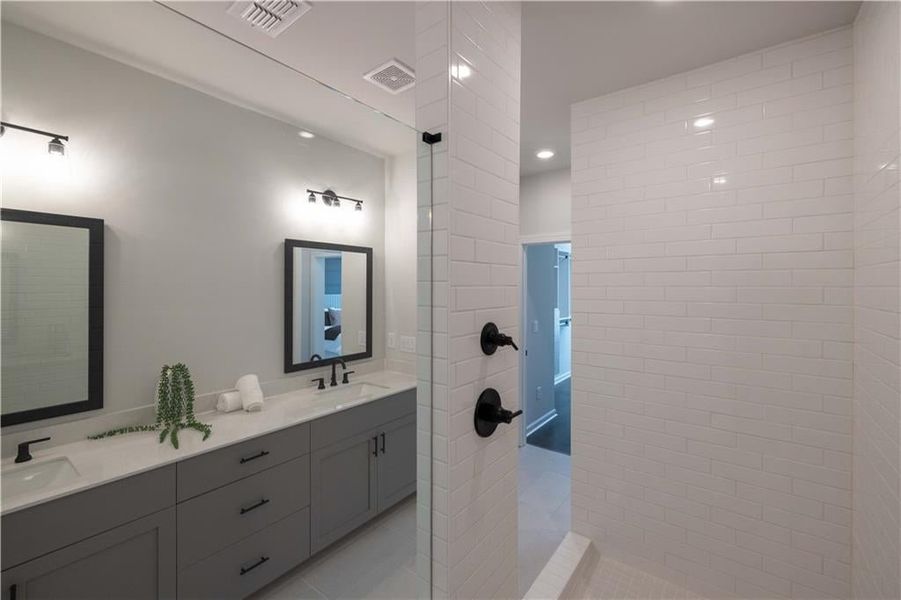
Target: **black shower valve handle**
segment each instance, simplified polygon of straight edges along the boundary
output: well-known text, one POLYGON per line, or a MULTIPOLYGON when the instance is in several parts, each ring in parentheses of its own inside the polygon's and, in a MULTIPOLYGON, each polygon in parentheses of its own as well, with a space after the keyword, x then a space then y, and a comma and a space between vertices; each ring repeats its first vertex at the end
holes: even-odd
POLYGON ((507 346, 512 346, 517 352, 519 349, 512 337, 499 331, 497 325, 492 322, 488 322, 483 327, 480 338, 480 342, 481 348, 484 354, 489 355, 493 355, 498 347, 507 346))

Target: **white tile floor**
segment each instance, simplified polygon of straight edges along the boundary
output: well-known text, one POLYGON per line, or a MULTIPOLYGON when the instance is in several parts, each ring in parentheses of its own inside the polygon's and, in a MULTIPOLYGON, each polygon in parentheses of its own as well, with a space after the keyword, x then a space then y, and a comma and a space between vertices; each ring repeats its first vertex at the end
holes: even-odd
POLYGON ((254 600, 330 600, 363 598, 410 599, 417 597, 417 578, 415 570, 416 536, 416 498, 415 494, 386 513, 280 578, 256 594, 254 600))
MULTIPOLYGON (((388 512, 283 576, 256 594, 253 600, 337 600, 365 598, 408 599, 417 597, 417 578, 415 570, 416 503, 413 495, 388 512)), ((519 471, 519 569, 520 591, 524 594, 570 528, 570 456, 527 445, 520 450, 519 471)))
POLYGON ((527 445, 520 448, 518 477, 519 481, 519 585, 521 597, 527 591, 570 529, 570 493, 571 461, 570 456, 527 445))

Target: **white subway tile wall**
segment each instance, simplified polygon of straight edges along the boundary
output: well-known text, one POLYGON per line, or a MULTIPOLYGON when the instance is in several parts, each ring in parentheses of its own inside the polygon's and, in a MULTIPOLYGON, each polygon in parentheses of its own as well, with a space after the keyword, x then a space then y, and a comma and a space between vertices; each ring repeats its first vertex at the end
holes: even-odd
MULTIPOLYGON (((519 3, 452 3, 438 1, 418 3, 416 19, 417 43, 416 129, 442 132, 444 140, 434 147, 431 221, 433 230, 432 289, 433 361, 425 360, 420 369, 432 369, 434 413, 432 588, 435 597, 464 598, 512 598, 517 596, 517 455, 518 427, 501 425, 492 438, 480 439, 473 430, 473 412, 478 395, 486 386, 498 389, 507 408, 518 408, 518 356, 509 348, 487 358, 481 352, 478 335, 484 322, 491 321, 518 340, 519 306, 519 150, 521 11, 519 3)), ((430 217, 423 211, 421 229, 430 217)), ((429 310, 428 303, 420 302, 421 310, 429 310)))
POLYGON ((852 378, 854 249, 852 31, 846 28, 781 45, 572 106, 573 252, 573 530, 593 539, 601 552, 711 597, 795 598, 846 598, 850 595, 852 378))
POLYGON ((901 426, 901 315, 899 309, 899 285, 901 238, 899 232, 901 193, 899 186, 899 130, 901 54, 901 11, 898 3, 864 3, 855 23, 854 44, 856 206, 855 211, 855 339, 853 531, 854 598, 901 598, 901 499, 899 474, 901 426))

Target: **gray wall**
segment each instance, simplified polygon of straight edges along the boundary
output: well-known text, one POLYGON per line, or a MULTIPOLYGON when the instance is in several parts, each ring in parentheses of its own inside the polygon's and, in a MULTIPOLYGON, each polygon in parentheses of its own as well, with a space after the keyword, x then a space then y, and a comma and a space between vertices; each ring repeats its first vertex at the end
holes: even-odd
POLYGON ((571 218, 572 190, 570 167, 539 173, 522 177, 520 181, 520 236, 523 240, 546 241, 569 241, 571 236, 571 218))
MULTIPOLYGON (((101 414, 151 404, 159 366, 181 360, 190 366, 199 393, 231 388, 239 375, 255 371, 263 382, 283 378, 283 239, 294 238, 369 246, 375 249, 374 315, 384 314, 384 159, 321 138, 301 140, 296 128, 72 46, 5 23, 2 30, 3 120, 70 134, 68 174, 52 179, 45 170, 46 143, 26 134, 8 133, 3 141, 10 160, 3 183, 3 204, 7 207, 101 218, 106 221, 105 282, 105 406, 101 414), (308 205, 304 189, 331 187, 339 194, 365 199, 365 211, 355 214, 348 202, 340 210, 308 205)), ((383 357, 383 318, 374 319, 375 364, 383 357)), ((4 429, 4 433, 46 425, 46 422, 4 429)), ((299 374, 297 384, 306 383, 312 373, 299 374)), ((96 416, 94 411, 62 420, 96 416)))
POLYGON ((555 326, 554 311, 556 304, 556 267, 557 251, 554 244, 526 245, 526 304, 525 337, 528 354, 525 360, 525 373, 526 381, 524 390, 526 425, 527 429, 535 422, 554 409, 555 326), (537 389, 540 385, 543 396, 539 400, 537 389), (536 333, 533 324, 537 320, 538 328, 536 333))

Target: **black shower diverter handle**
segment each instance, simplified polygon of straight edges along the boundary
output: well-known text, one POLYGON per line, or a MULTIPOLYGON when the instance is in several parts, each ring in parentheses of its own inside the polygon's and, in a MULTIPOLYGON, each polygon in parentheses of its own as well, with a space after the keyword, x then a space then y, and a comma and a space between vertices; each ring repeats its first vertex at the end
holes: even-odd
POLYGON ((486 388, 480 395, 477 401, 474 417, 474 424, 477 434, 482 437, 488 437, 493 434, 499 424, 502 423, 510 424, 514 418, 522 414, 523 410, 511 411, 502 407, 500 395, 494 388, 486 388))
POLYGON ((496 324, 489 322, 484 325, 481 333, 480 340, 481 348, 486 355, 494 354, 497 348, 503 346, 511 346, 518 351, 519 349, 512 337, 500 332, 496 324))

